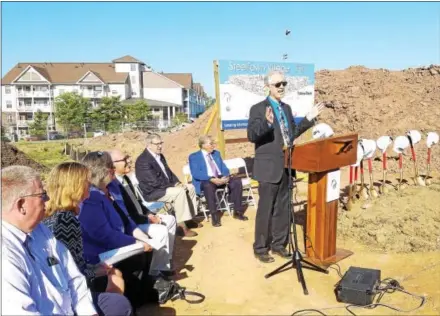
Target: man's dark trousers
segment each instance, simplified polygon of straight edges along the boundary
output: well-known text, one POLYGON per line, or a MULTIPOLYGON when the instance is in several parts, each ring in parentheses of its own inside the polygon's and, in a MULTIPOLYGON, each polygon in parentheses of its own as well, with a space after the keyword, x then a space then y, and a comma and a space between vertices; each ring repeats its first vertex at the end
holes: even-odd
POLYGON ((253 246, 255 254, 266 254, 270 250, 279 250, 284 249, 287 245, 289 237, 290 227, 288 209, 289 198, 288 189, 288 170, 284 169, 280 182, 276 183, 262 182, 260 180, 258 189, 259 195, 259 202, 256 216, 255 241, 253 246))
MULTIPOLYGON (((228 184, 229 192, 230 199, 234 206, 234 210, 236 214, 243 214, 242 195, 242 183, 240 178, 231 178, 228 184)), ((209 210, 211 214, 215 213, 217 210, 216 199, 215 195, 217 190, 225 187, 226 186, 218 186, 214 184, 209 181, 202 181, 201 183, 202 189, 204 193, 209 210)))

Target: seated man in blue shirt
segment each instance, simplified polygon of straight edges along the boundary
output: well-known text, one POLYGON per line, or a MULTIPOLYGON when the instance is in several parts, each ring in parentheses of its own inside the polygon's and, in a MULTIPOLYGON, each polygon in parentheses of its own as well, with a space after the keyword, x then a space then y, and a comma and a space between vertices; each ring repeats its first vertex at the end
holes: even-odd
POLYGON ((96 304, 96 310, 93 302, 92 295, 88 289, 86 279, 78 269, 72 255, 62 243, 57 241, 48 228, 41 222, 45 213, 45 202, 49 199, 37 172, 31 168, 23 166, 11 166, 1 170, 2 200, 2 288, 3 292, 1 306, 3 315, 99 315, 131 315, 132 309, 129 302, 124 296, 114 293, 97 293, 96 304))
POLYGON ((244 214, 244 208, 242 204, 242 183, 240 178, 231 177, 228 169, 224 163, 219 152, 214 150, 215 144, 210 136, 204 135, 199 138, 199 144, 200 150, 194 153, 189 156, 189 163, 194 186, 197 194, 200 195, 203 190, 212 219, 212 224, 215 228, 221 226, 221 214, 217 209, 215 193, 218 188, 222 188, 228 186, 230 194, 229 194, 234 206, 234 218, 240 220, 244 221, 249 219, 244 214))

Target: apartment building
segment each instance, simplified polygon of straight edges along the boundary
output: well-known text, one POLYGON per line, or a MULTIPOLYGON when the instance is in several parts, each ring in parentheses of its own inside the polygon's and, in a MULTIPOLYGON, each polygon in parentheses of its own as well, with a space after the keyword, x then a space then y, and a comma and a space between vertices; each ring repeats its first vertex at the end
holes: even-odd
MULTIPOLYGON (((49 130, 55 130, 54 107, 55 98, 65 92, 75 92, 89 99, 92 105, 96 107, 104 96, 120 96, 121 100, 135 99, 146 99, 157 115, 169 123, 176 112, 187 111, 184 105, 184 94, 180 93, 181 99, 170 100, 169 96, 173 88, 166 88, 159 94, 150 93, 158 86, 153 80, 147 80, 147 86, 143 79, 155 74, 149 66, 133 57, 127 55, 120 58, 115 59, 110 63, 53 63, 49 62, 41 63, 19 63, 10 70, 2 79, 2 123, 8 134, 16 134, 20 139, 28 134, 28 126, 33 120, 34 113, 39 110, 49 114, 48 123, 49 130)), ((179 83, 170 81, 170 86, 182 88, 179 83)), ((190 110, 188 116, 193 116, 190 110)), ((199 98, 199 103, 204 102, 199 98)))

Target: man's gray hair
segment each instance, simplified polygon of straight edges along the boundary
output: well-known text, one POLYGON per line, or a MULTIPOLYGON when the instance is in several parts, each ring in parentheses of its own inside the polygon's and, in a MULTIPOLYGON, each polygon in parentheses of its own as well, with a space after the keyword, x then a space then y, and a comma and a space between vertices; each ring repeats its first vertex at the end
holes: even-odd
POLYGON ((95 152, 90 152, 83 158, 82 163, 89 168, 91 174, 91 178, 90 183, 95 186, 99 188, 107 184, 105 180, 109 175, 109 169, 114 167, 112 159, 109 153, 104 151, 99 151, 95 152))
POLYGON ((198 142, 199 148, 202 148, 205 143, 211 140, 212 142, 212 137, 209 135, 202 135, 201 137, 200 135, 198 142))
POLYGON ((285 76, 284 72, 277 70, 271 70, 273 71, 269 71, 264 77, 264 85, 267 86, 270 84, 270 78, 275 75, 278 74, 283 76, 284 78, 285 76))
POLYGON ((146 140, 147 144, 152 144, 153 140, 160 139, 161 139, 161 136, 160 135, 155 133, 150 133, 152 134, 148 134, 146 140))
POLYGON ((34 192, 31 192, 35 181, 40 180, 40 176, 38 172, 32 168, 25 166, 10 166, 1 170, 2 200, 2 211, 9 211, 12 209, 14 202, 24 195, 32 194, 34 192))

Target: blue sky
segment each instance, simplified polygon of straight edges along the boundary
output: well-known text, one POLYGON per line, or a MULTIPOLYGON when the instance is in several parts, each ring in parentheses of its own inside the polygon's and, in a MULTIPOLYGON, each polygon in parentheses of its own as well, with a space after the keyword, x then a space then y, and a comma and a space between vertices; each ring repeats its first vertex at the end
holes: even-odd
POLYGON ((196 82, 201 82, 210 96, 214 95, 212 60, 223 59, 278 62, 284 53, 289 53, 289 62, 314 63, 316 69, 343 69, 351 65, 362 65, 374 68, 400 69, 440 63, 440 3, 286 3, 282 2, 272 3, 197 3, 160 3, 120 2, 36 3, 17 2, 2 4, 2 76, 18 62, 59 62, 68 61, 109 62, 113 59, 129 54, 153 66, 154 70, 168 72, 192 72, 196 82), (292 30, 289 38, 284 35, 285 29, 292 30))

